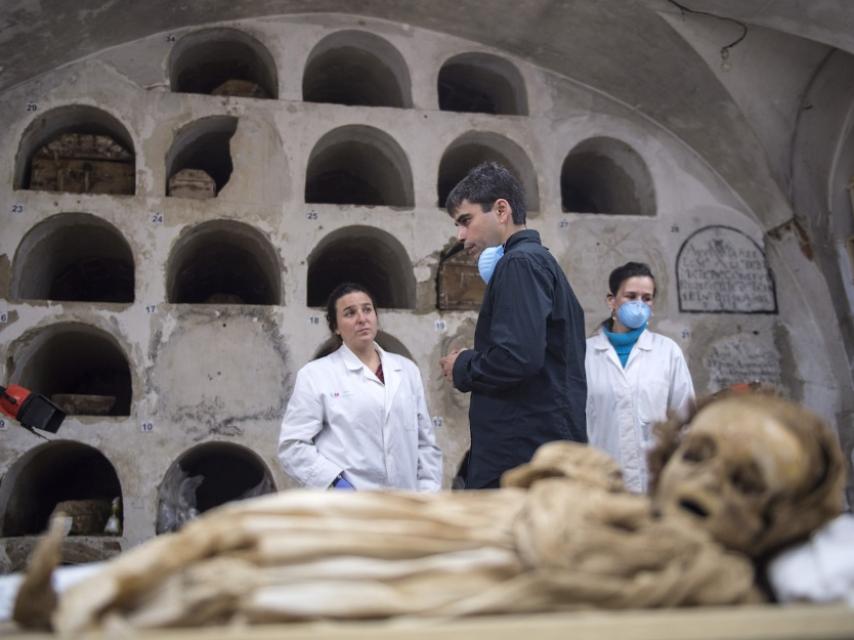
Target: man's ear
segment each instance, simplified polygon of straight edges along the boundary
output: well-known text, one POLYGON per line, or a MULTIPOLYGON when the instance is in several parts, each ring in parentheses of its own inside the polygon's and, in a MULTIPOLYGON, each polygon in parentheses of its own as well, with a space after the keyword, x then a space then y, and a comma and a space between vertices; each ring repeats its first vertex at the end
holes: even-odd
POLYGON ((494 209, 495 208, 497 217, 501 223, 505 222, 508 218, 512 219, 512 208, 509 202, 506 199, 500 198, 495 201, 494 209))

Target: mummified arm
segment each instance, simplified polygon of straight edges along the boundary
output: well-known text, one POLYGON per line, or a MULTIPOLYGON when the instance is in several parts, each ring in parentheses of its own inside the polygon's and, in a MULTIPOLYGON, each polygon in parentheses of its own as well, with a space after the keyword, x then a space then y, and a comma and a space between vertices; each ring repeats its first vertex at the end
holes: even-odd
MULTIPOLYGON (((430 575, 433 559, 440 574, 449 559, 465 562, 458 554, 472 551, 471 567, 488 566, 482 580, 506 576, 506 566, 516 567, 512 525, 526 493, 519 489, 496 491, 434 494, 391 492, 363 492, 355 494, 308 491, 290 491, 232 504, 210 512, 188 524, 177 533, 161 536, 120 555, 101 571, 64 592, 54 621, 57 631, 72 633, 98 626, 104 617, 115 614, 141 626, 214 623, 245 612, 247 605, 259 616, 283 620, 316 616, 336 616, 334 610, 319 612, 303 598, 294 609, 289 603, 279 607, 263 594, 288 595, 282 602, 299 600, 320 561, 353 558, 359 561, 363 577, 341 575, 343 591, 350 585, 358 592, 358 580, 363 580, 362 592, 381 592, 379 574, 405 568, 407 562, 423 559, 415 573, 430 575), (205 566, 215 561, 222 568, 227 566, 234 579, 208 581, 205 566), (483 555, 484 550, 492 549, 499 555, 483 555), (157 612, 155 602, 169 607, 157 612)), ((413 612, 426 605, 416 597, 402 597, 382 615, 413 612)), ((380 614, 371 603, 341 614, 343 618, 380 614)), ((338 579, 333 575, 318 573, 318 578, 333 586, 338 579)), ((399 576, 387 580, 401 586, 405 581, 399 576)), ((318 602, 331 602, 325 596, 318 602)))
POLYGON ((39 542, 29 560, 27 571, 16 597, 13 612, 13 619, 23 627, 49 629, 51 616, 57 605, 57 596, 51 581, 53 570, 61 563, 61 547, 68 524, 66 518, 60 516, 52 518, 47 534, 39 542))

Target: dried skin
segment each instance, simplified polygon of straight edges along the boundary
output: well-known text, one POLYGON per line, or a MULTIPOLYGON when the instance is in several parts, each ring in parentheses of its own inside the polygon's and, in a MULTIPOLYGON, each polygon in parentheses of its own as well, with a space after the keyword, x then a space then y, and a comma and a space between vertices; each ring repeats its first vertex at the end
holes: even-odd
POLYGON ((100 572, 64 593, 53 621, 57 631, 68 633, 113 625, 137 628, 211 625, 239 621, 255 623, 318 619, 357 619, 399 616, 454 616, 563 610, 585 607, 647 607, 756 602, 751 562, 720 547, 703 530, 680 517, 655 518, 648 499, 619 491, 612 474, 614 467, 591 448, 561 443, 524 468, 516 479, 530 488, 508 487, 495 491, 429 494, 292 491, 233 504, 208 513, 176 533, 164 535, 119 556, 100 572))
POLYGON ((18 591, 14 605, 13 619, 23 626, 30 628, 50 629, 50 617, 57 605, 57 595, 51 583, 53 569, 61 563, 61 545, 69 522, 61 514, 51 519, 48 532, 38 545, 29 560, 26 576, 18 591))
MULTIPOLYGON (((665 446, 673 447, 664 467, 655 480, 654 502, 658 510, 670 513, 687 512, 725 546, 758 558, 802 538, 841 511, 844 474, 841 453, 834 434, 814 415, 783 399, 761 395, 746 395, 726 398, 706 405, 686 424, 665 432, 665 446)), ((663 455, 660 451, 653 455, 653 460, 663 455)))

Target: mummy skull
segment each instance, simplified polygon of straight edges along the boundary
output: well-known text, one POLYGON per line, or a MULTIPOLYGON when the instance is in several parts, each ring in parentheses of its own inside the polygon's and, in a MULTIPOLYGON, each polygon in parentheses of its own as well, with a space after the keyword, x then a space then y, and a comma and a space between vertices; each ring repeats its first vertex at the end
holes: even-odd
POLYGON ((778 398, 751 395, 731 397, 711 403, 701 409, 685 427, 680 444, 666 464, 657 480, 653 503, 660 512, 685 512, 711 532, 716 539, 727 547, 758 556, 796 539, 841 511, 842 467, 835 436, 816 417, 796 405, 778 398))

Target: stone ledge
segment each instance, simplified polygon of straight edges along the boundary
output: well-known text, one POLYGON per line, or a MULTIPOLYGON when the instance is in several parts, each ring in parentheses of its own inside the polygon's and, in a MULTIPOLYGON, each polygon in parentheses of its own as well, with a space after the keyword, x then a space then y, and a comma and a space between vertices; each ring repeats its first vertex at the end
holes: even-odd
MULTIPOLYGON (((121 539, 113 536, 71 536, 64 540, 62 546, 62 564, 72 565, 103 561, 119 554, 122 550, 121 539)), ((8 573, 24 571, 30 554, 41 537, 37 536, 13 536, 0 538, 0 573, 8 573)))

